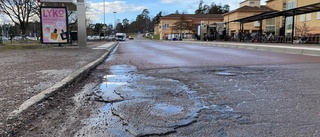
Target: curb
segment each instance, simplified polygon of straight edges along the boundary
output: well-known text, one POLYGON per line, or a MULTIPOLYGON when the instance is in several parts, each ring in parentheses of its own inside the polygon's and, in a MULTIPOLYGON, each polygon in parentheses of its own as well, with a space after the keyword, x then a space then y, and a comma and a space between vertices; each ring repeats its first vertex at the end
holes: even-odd
POLYGON ((73 72, 59 82, 50 87, 34 96, 29 99, 22 104, 21 104, 19 108, 13 111, 8 115, 7 120, 11 120, 16 118, 23 112, 33 105, 38 103, 49 97, 53 95, 57 92, 63 88, 76 81, 83 78, 83 76, 87 75, 89 72, 103 62, 115 48, 115 47, 120 43, 116 42, 113 44, 108 48, 107 47, 107 52, 105 53, 99 58, 92 62, 73 72))
MULTIPOLYGON (((237 48, 253 50, 267 51, 274 52, 286 53, 291 54, 295 54, 311 56, 320 56, 320 46, 318 50, 318 48, 311 48, 293 47, 282 46, 266 45, 256 45, 240 43, 224 43, 220 42, 214 43, 205 42, 201 42, 183 41, 186 43, 197 44, 204 45, 221 47, 232 48, 237 48)), ((183 43, 182 41, 181 43, 183 43)))

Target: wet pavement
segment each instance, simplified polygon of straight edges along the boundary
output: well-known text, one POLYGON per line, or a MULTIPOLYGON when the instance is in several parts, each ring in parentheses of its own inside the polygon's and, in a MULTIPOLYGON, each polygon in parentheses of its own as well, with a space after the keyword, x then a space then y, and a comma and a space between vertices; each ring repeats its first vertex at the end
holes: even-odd
POLYGON ((95 79, 75 86, 77 90, 71 88, 71 91, 80 93, 74 97, 75 105, 65 108, 61 106, 58 112, 54 111, 44 115, 44 119, 38 121, 25 131, 20 132, 29 135, 36 135, 32 132, 40 132, 47 136, 109 136, 113 137, 124 136, 166 136, 170 137, 183 136, 212 136, 223 137, 246 136, 320 136, 319 101, 318 102, 320 83, 319 78, 320 58, 307 56, 241 49, 235 49, 189 44, 165 42, 135 41, 120 42, 120 44, 107 60, 91 73, 89 79, 95 79), (66 119, 52 129, 50 124, 55 125, 54 119, 66 119), (63 116, 59 115, 60 110, 65 110, 63 116), (38 125, 47 125, 46 129, 38 125))
MULTIPOLYGON (((171 58, 171 50, 163 57, 154 56, 157 50, 161 51, 168 47, 156 47, 152 45, 146 49, 157 49, 144 51, 141 46, 133 47, 123 47, 107 60, 105 65, 101 65, 97 70, 106 69, 108 74, 103 77, 103 82, 94 89, 93 100, 106 103, 100 107, 97 114, 92 115, 89 121, 89 127, 83 128, 76 134, 80 135, 84 133, 90 136, 106 135, 111 136, 216 136, 220 137, 237 136, 274 136, 319 135, 320 119, 318 119, 314 111, 303 112, 305 106, 310 105, 312 109, 320 110, 308 96, 300 95, 310 91, 314 96, 318 86, 313 75, 319 75, 315 68, 319 68, 319 58, 296 55, 284 55, 277 53, 263 53, 264 55, 272 54, 272 58, 278 58, 278 60, 263 59, 271 56, 263 57, 247 62, 246 57, 251 58, 256 54, 261 54, 262 52, 250 54, 234 50, 214 49, 246 58, 234 60, 223 58, 222 60, 232 63, 227 65, 223 62, 209 65, 203 62, 198 62, 194 65, 194 60, 187 61, 177 55, 189 53, 190 57, 194 55, 193 51, 176 50, 179 46, 173 47, 176 51, 171 58), (125 48, 132 49, 137 48, 141 54, 131 53, 138 59, 125 60, 126 56, 122 56, 125 52, 125 48), (309 78, 308 89, 301 79, 309 78), (104 127, 100 130, 92 130, 94 127, 104 127), (96 120, 103 123, 96 125, 96 120), (305 61, 310 63, 300 64, 305 61), (118 58, 121 54, 122 59, 118 58)), ((189 44, 186 48, 191 49, 197 49, 189 44)), ((194 57, 202 60, 206 55, 194 57)), ((220 59, 215 55, 213 62, 220 59)), ((203 47, 207 52, 211 48, 203 47)))

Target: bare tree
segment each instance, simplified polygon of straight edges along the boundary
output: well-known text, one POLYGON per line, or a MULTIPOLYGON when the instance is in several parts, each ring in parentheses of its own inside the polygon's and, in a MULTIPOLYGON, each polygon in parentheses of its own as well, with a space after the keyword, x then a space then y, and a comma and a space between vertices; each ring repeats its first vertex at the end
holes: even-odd
POLYGON ((176 22, 174 24, 171 29, 179 32, 180 38, 179 38, 181 41, 181 35, 182 31, 192 31, 193 28, 192 21, 188 20, 185 14, 181 14, 180 19, 176 22))
POLYGON ((8 16, 14 24, 19 26, 21 31, 22 35, 25 35, 29 22, 30 17, 34 16, 38 11, 37 0, 1 0, 0 7, 0 12, 1 12, 8 16))
POLYGON ((306 24, 306 22, 303 23, 295 26, 296 37, 297 36, 307 36, 310 31, 312 28, 306 24))

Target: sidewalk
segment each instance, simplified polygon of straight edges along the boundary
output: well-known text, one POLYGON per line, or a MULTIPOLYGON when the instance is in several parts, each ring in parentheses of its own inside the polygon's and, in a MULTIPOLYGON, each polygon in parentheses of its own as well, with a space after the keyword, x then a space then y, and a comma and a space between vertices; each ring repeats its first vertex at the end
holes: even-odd
POLYGON ((258 50, 275 52, 288 53, 293 54, 297 54, 315 56, 320 56, 320 44, 299 44, 279 43, 252 43, 236 42, 232 42, 226 41, 228 42, 218 41, 200 41, 190 40, 187 40, 183 41, 178 41, 181 42, 196 44, 200 44, 205 45, 216 46, 232 48, 242 48, 254 50, 258 50))
POLYGON ((8 119, 16 117, 30 106, 42 100, 51 94, 67 85, 76 79, 87 73, 103 61, 108 56, 109 52, 118 42, 88 42, 87 48, 79 48, 74 46, 49 48, 43 49, 19 50, 14 50, 0 51, 0 89, 0 105, 0 135, 2 134, 5 124, 8 119))

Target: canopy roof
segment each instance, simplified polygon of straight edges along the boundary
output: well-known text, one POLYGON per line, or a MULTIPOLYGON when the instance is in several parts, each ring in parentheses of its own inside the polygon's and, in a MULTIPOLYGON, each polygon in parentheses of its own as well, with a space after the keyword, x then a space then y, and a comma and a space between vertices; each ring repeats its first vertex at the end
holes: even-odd
POLYGON ((252 16, 247 17, 231 21, 229 22, 238 22, 245 23, 252 22, 260 20, 272 18, 282 16, 286 16, 286 17, 290 16, 294 16, 297 15, 310 13, 320 11, 320 3, 316 3, 314 4, 308 5, 296 8, 280 11, 272 11, 266 12, 252 16))

